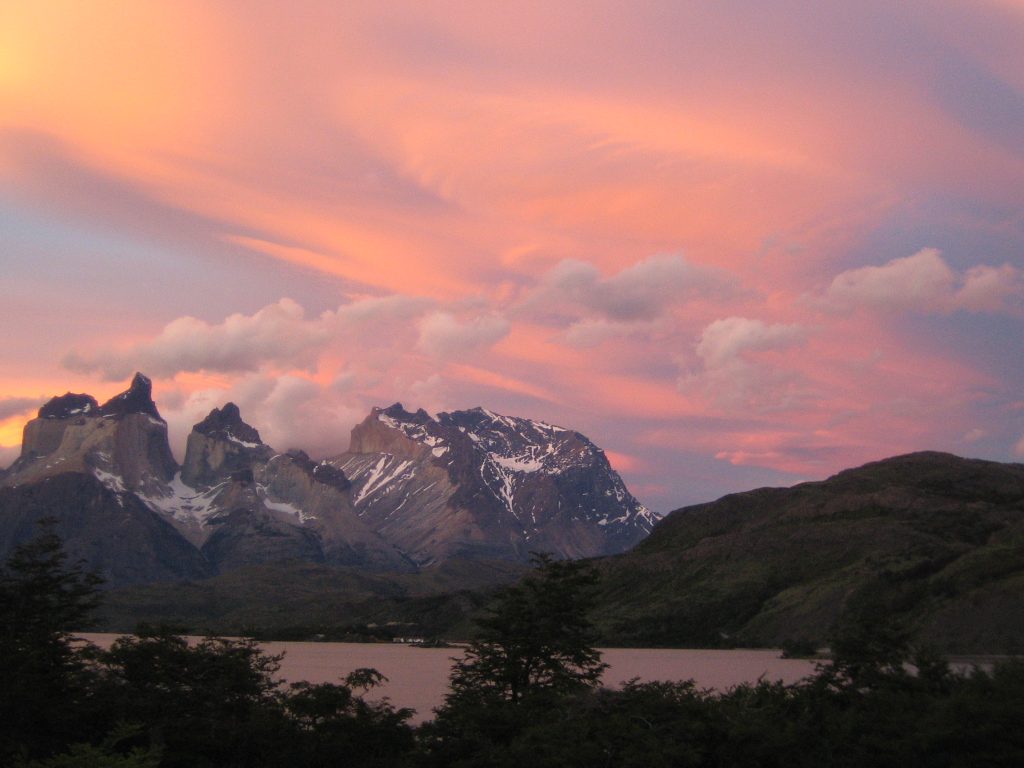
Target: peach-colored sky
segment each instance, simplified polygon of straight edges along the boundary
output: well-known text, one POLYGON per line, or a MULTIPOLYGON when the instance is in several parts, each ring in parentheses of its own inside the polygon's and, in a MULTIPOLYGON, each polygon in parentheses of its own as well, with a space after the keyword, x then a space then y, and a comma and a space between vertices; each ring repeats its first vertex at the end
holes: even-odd
POLYGON ((69 390, 111 396, 139 369, 151 376, 179 458, 190 425, 230 398, 270 444, 326 455, 347 448, 349 430, 375 403, 443 410, 480 406, 578 428, 602 446, 640 499, 660 511, 760 484, 787 484, 895 453, 929 448, 1008 461, 1024 456, 1024 6, 1011 0, 717 3, 642 2, 475 3, 197 2, 13 2, 0 5, 0 241, 5 329, 0 345, 0 464, 15 458, 21 426, 46 397, 69 390))

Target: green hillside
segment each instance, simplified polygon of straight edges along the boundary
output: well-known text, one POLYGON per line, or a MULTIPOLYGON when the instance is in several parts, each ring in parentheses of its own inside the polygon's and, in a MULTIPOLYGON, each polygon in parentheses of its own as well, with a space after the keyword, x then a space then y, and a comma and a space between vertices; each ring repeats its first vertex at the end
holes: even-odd
POLYGON ((1024 465, 962 459, 948 454, 918 452, 845 471, 829 479, 785 489, 763 489, 727 496, 715 502, 684 508, 669 515, 642 544, 629 553, 599 562, 603 574, 598 621, 607 644, 692 646, 777 645, 797 639, 825 641, 832 625, 850 611, 896 616, 919 636, 950 652, 1019 652, 1024 638, 1024 465))

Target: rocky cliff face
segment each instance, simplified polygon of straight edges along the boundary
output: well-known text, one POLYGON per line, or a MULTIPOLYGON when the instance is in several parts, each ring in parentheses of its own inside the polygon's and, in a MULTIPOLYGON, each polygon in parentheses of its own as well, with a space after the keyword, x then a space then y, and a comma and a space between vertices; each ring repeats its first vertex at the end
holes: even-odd
POLYGON ((421 565, 459 555, 524 560, 531 551, 547 551, 563 557, 584 557, 622 552, 648 534, 656 518, 631 496, 601 451, 579 433, 540 422, 502 416, 480 408, 441 414, 435 420, 421 410, 412 414, 397 404, 385 409, 376 409, 353 430, 350 451, 328 461, 350 477, 356 511, 368 525, 393 541, 421 565))
POLYGON ((215 409, 190 432, 182 472, 161 493, 148 495, 143 501, 172 520, 218 569, 293 559, 388 570, 407 570, 413 567, 398 549, 369 529, 353 512, 347 478, 334 467, 315 463, 302 451, 279 453, 263 443, 257 430, 243 421, 237 406, 230 402, 221 409, 215 409))
POLYGON ((178 470, 168 444, 166 425, 152 400, 151 381, 137 373, 127 390, 100 406, 90 395, 69 393, 51 399, 24 428, 21 455, 0 481, 0 553, 35 535, 39 519, 56 518, 58 530, 72 559, 83 559, 114 585, 166 579, 201 578, 214 574, 215 569, 165 518, 141 501, 148 494, 161 493, 178 470))
POLYGON ((134 493, 116 491, 91 474, 66 471, 38 482, 0 488, 0 556, 4 556, 16 546, 38 534, 40 521, 47 518, 56 520, 56 533, 62 537, 70 562, 84 561, 112 586, 166 580, 199 579, 213 575, 216 571, 208 560, 166 520, 146 506, 134 493))
POLYGON ((28 535, 24 515, 40 485, 60 479, 61 487, 79 488, 80 500, 69 490, 60 497, 65 507, 50 506, 73 536, 94 536, 93 542, 71 541, 70 548, 89 552, 89 562, 135 564, 108 571, 115 582, 205 575, 244 565, 295 559, 376 570, 409 571, 457 556, 526 561, 531 551, 546 551, 565 558, 621 552, 648 534, 655 518, 630 495, 600 450, 580 434, 559 427, 475 409, 430 417, 425 411, 407 412, 399 405, 375 410, 352 431, 350 452, 318 463, 301 451, 279 452, 265 444, 233 403, 214 409, 192 429, 180 470, 170 451, 166 426, 152 398, 150 380, 137 373, 127 390, 101 405, 89 395, 69 393, 48 401, 25 427, 21 457, 0 478, 0 488, 6 488, 8 547, 28 535), (95 522, 82 526, 69 522, 84 516, 95 522), (143 562, 155 559, 148 576, 143 562))
POLYGON ((4 478, 4 485, 18 485, 35 482, 66 472, 90 474, 102 480, 109 479, 123 491, 154 492, 174 477, 177 467, 167 441, 167 428, 152 399, 150 379, 137 373, 127 390, 101 406, 90 396, 70 393, 52 399, 41 408, 37 417, 24 427, 21 455, 4 478))
POLYGON ((244 422, 236 405, 229 402, 221 409, 213 409, 203 421, 195 425, 188 438, 181 478, 184 483, 192 488, 207 489, 240 473, 251 472, 253 465, 265 463, 273 453, 269 446, 264 445, 257 430, 244 422))

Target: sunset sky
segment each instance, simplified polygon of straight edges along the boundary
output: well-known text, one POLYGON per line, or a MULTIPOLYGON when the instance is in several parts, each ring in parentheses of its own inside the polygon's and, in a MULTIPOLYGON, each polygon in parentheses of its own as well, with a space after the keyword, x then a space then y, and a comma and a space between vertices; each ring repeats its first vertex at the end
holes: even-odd
POLYGON ((0 249, 3 313, 0 341, 0 467, 16 458, 23 424, 47 397, 70 390, 105 398, 125 388, 134 370, 149 374, 179 461, 190 425, 230 399, 277 449, 299 446, 318 458, 347 449, 349 429, 375 405, 403 404, 433 412, 481 406, 574 428, 601 445, 638 498, 658 512, 761 485, 786 485, 899 453, 927 448, 1004 461, 1024 461, 1024 0, 503 2, 119 2, 7 0, 0 5, 0 249))

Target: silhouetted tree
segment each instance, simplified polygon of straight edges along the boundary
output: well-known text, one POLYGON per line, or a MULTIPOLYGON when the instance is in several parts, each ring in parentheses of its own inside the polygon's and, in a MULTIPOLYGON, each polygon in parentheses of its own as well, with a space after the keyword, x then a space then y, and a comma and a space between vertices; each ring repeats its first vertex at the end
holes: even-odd
POLYGON ((92 613, 98 603, 99 577, 84 571, 80 564, 69 565, 52 520, 45 520, 39 537, 17 547, 0 572, 0 763, 14 754, 30 757, 50 755, 74 741, 89 738, 92 725, 89 717, 94 711, 92 676, 86 662, 84 646, 74 644, 71 631, 84 629, 92 624, 92 613))
POLYGON ((600 660, 600 653, 593 646, 596 634, 588 616, 592 603, 588 589, 597 579, 590 565, 577 561, 556 561, 546 555, 534 555, 536 570, 517 584, 502 591, 483 617, 477 620, 479 631, 463 657, 456 662, 450 681, 452 691, 447 700, 451 706, 463 699, 495 698, 515 703, 538 693, 565 693, 597 685, 606 666, 600 660))
POLYGON ((344 679, 343 684, 326 683, 314 684, 303 682, 292 684, 284 700, 286 709, 299 732, 292 764, 334 766, 341 755, 358 755, 360 766, 387 766, 397 764, 414 749, 413 732, 406 722, 413 713, 410 709, 393 707, 388 701, 368 702, 356 689, 364 694, 387 679, 373 668, 356 669, 344 679))
POLYGON ((589 592, 597 577, 589 563, 555 560, 545 555, 534 555, 535 570, 517 584, 503 589, 477 623, 479 631, 462 658, 456 661, 450 679, 451 690, 435 721, 420 732, 428 762, 437 765, 481 765, 515 741, 532 720, 551 717, 568 697, 595 689, 606 666, 594 646, 595 632, 588 615, 593 603, 589 592))
POLYGON ((184 638, 161 630, 149 635, 120 637, 101 658, 104 675, 104 694, 117 718, 138 724, 144 729, 147 742, 163 750, 162 766, 242 766, 271 765, 279 747, 287 741, 289 726, 280 698, 279 682, 275 677, 281 657, 267 654, 253 641, 209 637, 191 644, 184 638))

